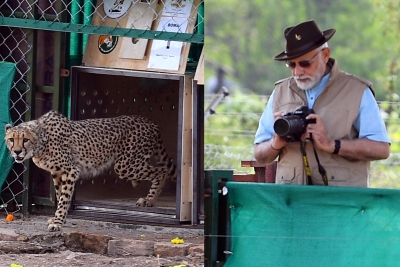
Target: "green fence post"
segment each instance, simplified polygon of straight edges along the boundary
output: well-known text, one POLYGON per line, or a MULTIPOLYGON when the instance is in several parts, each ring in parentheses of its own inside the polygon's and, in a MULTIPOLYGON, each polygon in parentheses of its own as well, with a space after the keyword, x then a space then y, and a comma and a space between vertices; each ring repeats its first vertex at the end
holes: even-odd
POLYGON ((228 256, 223 252, 229 249, 229 242, 226 236, 230 233, 229 226, 229 210, 227 198, 227 195, 223 194, 224 187, 226 183, 233 180, 233 170, 205 170, 204 193, 205 217, 205 225, 204 229, 205 239, 204 243, 205 249, 205 267, 214 267, 223 266, 228 256))

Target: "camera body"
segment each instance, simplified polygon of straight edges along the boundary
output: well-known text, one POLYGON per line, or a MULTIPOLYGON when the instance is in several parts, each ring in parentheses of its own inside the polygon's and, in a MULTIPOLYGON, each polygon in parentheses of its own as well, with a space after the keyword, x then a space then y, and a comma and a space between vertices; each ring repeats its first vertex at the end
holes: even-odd
POLYGON ((306 131, 307 125, 311 123, 315 123, 315 119, 311 119, 307 120, 306 117, 311 114, 315 113, 313 109, 310 109, 306 106, 301 106, 297 108, 292 112, 288 112, 282 117, 275 120, 274 125, 274 129, 275 133, 282 137, 286 138, 287 141, 290 142, 300 141, 301 137, 306 131))

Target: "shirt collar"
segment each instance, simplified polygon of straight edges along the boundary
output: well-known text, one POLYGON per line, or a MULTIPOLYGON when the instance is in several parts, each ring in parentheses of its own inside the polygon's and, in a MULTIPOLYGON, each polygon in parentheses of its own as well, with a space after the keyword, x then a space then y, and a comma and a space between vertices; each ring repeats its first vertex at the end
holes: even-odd
POLYGON ((307 91, 311 90, 312 91, 317 91, 322 92, 324 88, 325 88, 329 80, 330 76, 330 71, 329 73, 322 77, 321 81, 314 87, 308 90, 305 91, 307 91))

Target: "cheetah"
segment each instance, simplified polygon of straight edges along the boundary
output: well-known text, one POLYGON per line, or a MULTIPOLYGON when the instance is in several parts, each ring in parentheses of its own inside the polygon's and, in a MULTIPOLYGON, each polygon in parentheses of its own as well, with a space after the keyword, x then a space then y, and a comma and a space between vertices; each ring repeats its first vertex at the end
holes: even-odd
POLYGON ((138 200, 135 205, 149 207, 153 206, 163 187, 166 179, 176 180, 176 166, 169 157, 163 144, 158 126, 147 118, 136 115, 111 118, 78 120, 78 121, 69 120, 59 112, 50 111, 36 120, 25 122, 15 126, 9 124, 5 126, 5 141, 15 162, 20 163, 30 158, 39 167, 50 172, 54 183, 57 201, 57 207, 54 217, 48 221, 48 231, 60 231, 65 221, 75 187, 76 182, 81 178, 92 178, 113 166, 115 172, 121 179, 130 180, 135 187, 140 180, 147 180, 151 182, 151 186, 147 196, 138 200), (150 156, 156 158, 157 166, 150 165, 150 156))

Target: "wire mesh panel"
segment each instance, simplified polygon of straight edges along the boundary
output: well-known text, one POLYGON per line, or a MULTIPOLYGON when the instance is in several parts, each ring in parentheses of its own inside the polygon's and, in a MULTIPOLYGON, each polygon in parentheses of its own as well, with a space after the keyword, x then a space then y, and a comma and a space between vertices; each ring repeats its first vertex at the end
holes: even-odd
MULTIPOLYGON (((0 61, 16 62, 17 66, 14 81, 11 89, 10 110, 11 118, 14 123, 19 123, 23 121, 25 114, 29 111, 30 107, 26 100, 26 96, 30 93, 31 89, 30 84, 27 82, 26 77, 31 69, 27 59, 28 55, 32 49, 32 45, 28 40, 30 33, 28 30, 6 27, 0 27, 0 61)), ((26 188, 26 186, 23 182, 23 174, 28 168, 23 164, 15 164, 8 178, 3 185, 0 196, 0 208, 6 210, 6 212, 16 212, 20 211, 19 203, 20 203, 22 195, 26 188)))
POLYGON ((30 108, 26 101, 26 96, 31 90, 30 84, 27 82, 26 77, 31 69, 27 58, 32 49, 32 43, 29 42, 28 37, 30 33, 28 30, 6 27, 0 27, 0 36, 1 40, 0 44, 1 48, 0 51, 0 60, 17 63, 17 71, 11 93, 10 111, 14 122, 17 123, 24 121, 24 116, 30 108))

